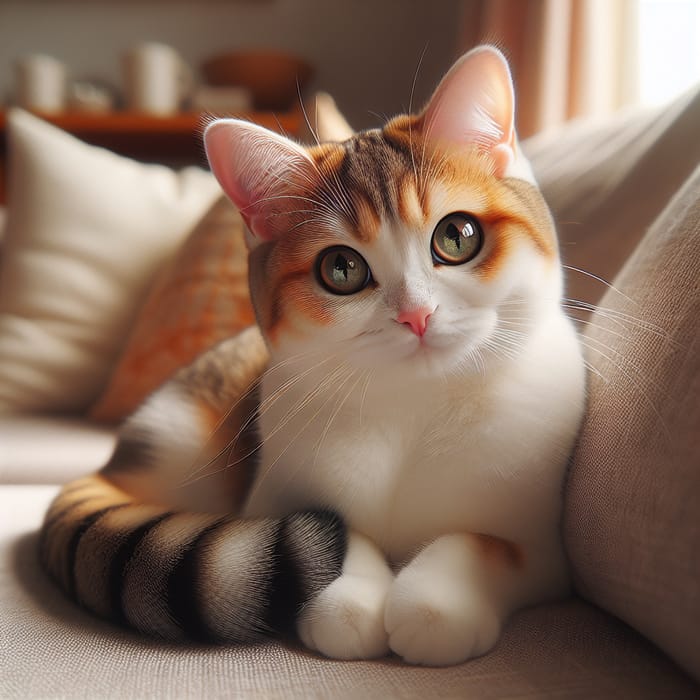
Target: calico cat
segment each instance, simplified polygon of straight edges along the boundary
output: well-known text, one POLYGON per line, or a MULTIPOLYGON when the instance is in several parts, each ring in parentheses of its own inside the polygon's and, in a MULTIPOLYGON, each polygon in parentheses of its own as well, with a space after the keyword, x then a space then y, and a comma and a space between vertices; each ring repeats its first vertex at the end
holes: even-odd
POLYGON ((517 608, 567 594, 568 577, 559 529, 563 476, 584 407, 584 368, 576 334, 561 308, 562 274, 553 222, 514 134, 514 93, 507 63, 496 49, 482 46, 463 56, 449 71, 420 115, 395 117, 380 129, 359 133, 344 141, 307 148, 239 119, 213 121, 204 132, 208 159, 227 196, 238 206, 248 226, 250 284, 258 325, 212 349, 162 387, 125 423, 114 455, 102 472, 65 486, 50 508, 42 529, 41 560, 59 585, 87 609, 162 638, 244 642, 269 634, 295 631, 308 648, 339 659, 380 657, 392 651, 411 664, 451 665, 487 652, 497 641, 506 618, 517 608))

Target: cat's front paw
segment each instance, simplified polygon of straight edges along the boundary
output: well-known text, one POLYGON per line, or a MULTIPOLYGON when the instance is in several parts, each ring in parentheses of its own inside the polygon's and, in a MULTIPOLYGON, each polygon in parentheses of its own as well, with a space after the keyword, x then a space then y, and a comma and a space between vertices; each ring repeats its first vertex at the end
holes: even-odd
POLYGON ((428 583, 411 576, 408 570, 398 577, 390 590, 385 610, 385 627, 389 637, 389 647, 408 663, 432 666, 444 666, 456 664, 481 655, 490 650, 497 643, 501 629, 501 619, 491 604, 482 597, 453 581, 443 581, 428 583))
POLYGON ((304 608, 297 623, 299 637, 306 646, 331 658, 344 660, 377 658, 388 654, 388 641, 384 626, 384 609, 388 586, 383 582, 361 576, 344 574, 328 586, 304 608))

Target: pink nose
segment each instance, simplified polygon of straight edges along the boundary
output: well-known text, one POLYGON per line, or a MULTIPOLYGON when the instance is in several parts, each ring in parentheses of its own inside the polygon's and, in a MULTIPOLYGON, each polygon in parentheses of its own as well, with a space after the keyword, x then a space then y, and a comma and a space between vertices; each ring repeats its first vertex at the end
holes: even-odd
POLYGON ((426 331, 429 318, 432 314, 433 310, 425 307, 400 312, 396 319, 398 323, 408 326, 414 334, 422 338, 426 331))

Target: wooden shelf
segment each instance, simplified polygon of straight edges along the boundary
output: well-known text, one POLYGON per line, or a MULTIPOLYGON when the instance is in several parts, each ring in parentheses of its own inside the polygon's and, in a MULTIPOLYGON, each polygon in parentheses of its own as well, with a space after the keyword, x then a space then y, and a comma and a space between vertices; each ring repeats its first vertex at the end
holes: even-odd
MULTIPOLYGON (((206 165, 201 136, 203 127, 212 116, 206 113, 188 112, 165 117, 158 117, 132 112, 124 111, 99 114, 79 112, 67 112, 59 114, 36 114, 41 118, 91 144, 104 147, 131 158, 146 162, 156 162, 174 166, 190 164, 206 165)), ((293 136, 299 135, 303 122, 301 112, 297 110, 284 113, 254 112, 237 115, 273 130, 293 136)), ((0 110, 0 203, 5 201, 7 138, 7 113, 0 110)))
MULTIPOLYGON (((36 113, 37 116, 71 133, 94 133, 128 135, 149 134, 189 134, 198 132, 211 116, 204 113, 194 112, 185 112, 163 117, 153 116, 135 112, 124 111, 103 113, 69 112, 57 114, 48 114, 36 113)), ((269 112, 251 112, 238 115, 274 130, 294 134, 298 132, 301 122, 301 114, 297 111, 278 114, 269 112)), ((4 131, 6 127, 6 111, 1 111, 0 116, 0 130, 4 131)))

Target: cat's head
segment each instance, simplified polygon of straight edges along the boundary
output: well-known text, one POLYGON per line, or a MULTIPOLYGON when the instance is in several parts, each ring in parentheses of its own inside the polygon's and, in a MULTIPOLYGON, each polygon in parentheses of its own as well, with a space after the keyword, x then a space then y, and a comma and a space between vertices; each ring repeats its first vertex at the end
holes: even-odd
POLYGON ((259 323, 272 349, 281 356, 320 351, 363 367, 394 368, 408 362, 416 372, 482 371, 484 363, 513 354, 536 325, 559 302, 561 277, 556 239, 551 219, 515 137, 513 87, 507 63, 498 50, 483 46, 465 55, 451 68, 420 115, 393 118, 382 129, 362 132, 343 142, 306 148, 260 127, 238 120, 218 120, 205 131, 206 152, 213 170, 230 199, 240 208, 249 230, 251 288, 259 323))

